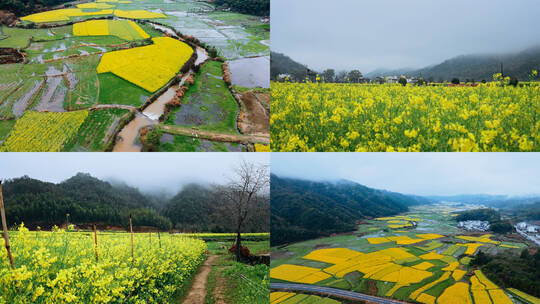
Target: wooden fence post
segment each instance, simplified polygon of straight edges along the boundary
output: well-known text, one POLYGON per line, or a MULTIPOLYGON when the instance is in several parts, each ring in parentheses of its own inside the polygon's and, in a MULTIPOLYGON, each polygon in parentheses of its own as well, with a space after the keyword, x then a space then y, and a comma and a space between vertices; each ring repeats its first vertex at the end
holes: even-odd
POLYGON ((134 252, 133 237, 132 220, 132 216, 130 212, 129 221, 130 226, 131 242, 131 250, 132 262, 132 266, 134 263, 134 252))
POLYGON ((94 232, 94 236, 95 248, 94 246, 95 252, 96 262, 98 262, 98 246, 97 235, 96 226, 95 222, 93 226, 94 232))
POLYGON ((10 260, 11 268, 14 269, 14 262, 11 251, 9 240, 8 232, 5 214, 5 210, 3 198, 2 187, 2 180, 0 180, 0 210, 3 229, 3 235, 5 242, 5 246, 9 260, 10 260))

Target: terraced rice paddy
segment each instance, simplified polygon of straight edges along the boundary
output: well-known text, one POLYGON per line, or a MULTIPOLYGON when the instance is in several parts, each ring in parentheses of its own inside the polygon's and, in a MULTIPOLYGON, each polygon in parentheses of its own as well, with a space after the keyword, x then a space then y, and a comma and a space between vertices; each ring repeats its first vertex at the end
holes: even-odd
MULTIPOLYGON (((54 150, 83 151, 100 151, 111 148, 111 142, 130 117, 129 112, 140 112, 143 105, 158 91, 175 77, 194 52, 192 47, 178 39, 165 37, 165 33, 178 38, 172 29, 146 21, 163 23, 206 43, 209 48, 216 48, 218 55, 227 60, 259 55, 269 56, 269 46, 263 42, 269 40, 269 24, 260 21, 259 17, 226 12, 216 12, 211 4, 186 0, 149 2, 116 0, 99 0, 95 2, 74 2, 72 7, 47 11, 22 17, 17 27, 0 26, 0 48, 17 48, 26 54, 27 61, 2 65, 0 71, 0 145, 2 150, 10 151, 14 146, 15 137, 17 121, 31 111, 60 113, 92 109, 98 106, 106 106, 98 111, 92 111, 79 129, 60 131, 69 135, 58 142, 42 143, 40 147, 54 150), (112 114, 105 109, 115 109, 123 111, 112 114), (33 24, 35 28, 26 28, 33 24)), ((215 128, 237 132, 235 127, 238 105, 225 85, 218 84, 224 91, 212 97, 222 110, 215 112, 209 103, 191 113, 204 120, 202 124, 215 128), (210 114, 219 116, 215 120, 210 114)), ((245 145, 228 142, 207 141, 185 136, 171 135, 173 139, 166 149, 174 151, 181 149, 208 151, 244 151, 249 149, 245 145)), ((208 57, 206 52, 199 47, 198 53, 202 63, 208 57)), ((201 68, 216 69, 216 63, 211 62, 201 68)), ((261 145, 256 150, 269 150, 268 146, 261 145)), ((157 125, 159 116, 151 118, 157 125)), ((49 138, 43 135, 42 140, 49 138)))
MULTIPOLYGON (((519 296, 510 290, 502 289, 491 281, 478 269, 469 265, 469 261, 480 250, 520 250, 527 246, 523 243, 515 243, 494 235, 477 233, 473 234, 455 229, 450 234, 445 225, 457 225, 452 220, 452 210, 443 204, 430 209, 419 207, 407 214, 370 220, 365 224, 360 225, 358 234, 326 238, 297 243, 272 251, 271 282, 278 283, 299 283, 344 289, 366 294, 422 303, 478 303, 511 304, 513 299, 527 296, 519 296), (412 224, 398 230, 390 226, 392 221, 404 221, 412 224)), ((285 293, 276 293, 274 297, 275 303, 284 302, 293 296, 285 293)))

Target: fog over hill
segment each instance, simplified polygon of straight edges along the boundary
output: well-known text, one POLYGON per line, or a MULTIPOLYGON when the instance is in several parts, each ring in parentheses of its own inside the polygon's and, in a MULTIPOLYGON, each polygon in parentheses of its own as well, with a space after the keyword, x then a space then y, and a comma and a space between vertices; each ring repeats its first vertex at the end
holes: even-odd
POLYGON ((271 241, 273 246, 287 242, 291 242, 323 236, 341 232, 354 231, 359 220, 370 218, 393 215, 408 211, 408 206, 433 203, 428 199, 417 196, 404 195, 399 193, 374 189, 348 180, 326 181, 317 181, 280 177, 276 175, 271 175, 271 241))
MULTIPOLYGON (((524 0, 507 1, 501 0, 445 0, 437 1, 427 0, 405 1, 396 0, 374 1, 340 0, 339 4, 333 1, 315 0, 274 0, 271 7, 272 47, 273 51, 282 53, 319 71, 330 68, 337 71, 358 69, 365 74, 380 68, 393 69, 407 67, 417 69, 441 63, 446 60, 462 54, 505 54, 521 51, 540 43, 538 32, 538 16, 540 12, 540 2, 524 0)), ((474 74, 468 77, 480 78, 474 74)))

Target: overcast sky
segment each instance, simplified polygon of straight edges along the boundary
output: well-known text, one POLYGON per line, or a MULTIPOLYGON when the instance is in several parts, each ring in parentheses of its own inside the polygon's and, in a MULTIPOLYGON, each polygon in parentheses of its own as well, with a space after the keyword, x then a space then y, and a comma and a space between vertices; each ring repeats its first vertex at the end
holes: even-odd
POLYGON ((225 183, 232 174, 231 170, 243 159, 247 161, 269 165, 269 153, 232 153, 227 153, 0 153, 0 175, 3 179, 19 177, 26 175, 36 179, 58 183, 80 172, 88 173, 100 179, 123 181, 129 185, 147 191, 162 190, 174 195, 183 185, 190 182, 215 183, 225 183))
POLYGON ((368 0, 293 0, 271 0, 271 46, 273 51, 284 53, 297 61, 320 71, 325 68, 331 68, 348 70, 357 68, 366 73, 377 68, 418 68, 437 63, 456 56, 465 54, 509 52, 518 51, 540 43, 538 19, 540 15, 540 1, 534 0, 435 0, 388 0, 382 1, 368 0))
POLYGON ((272 173, 279 176, 294 177, 311 180, 329 180, 348 179, 373 188, 389 190, 406 194, 429 195, 484 194, 524 195, 529 194, 540 194, 540 153, 272 153, 271 158, 272 173))

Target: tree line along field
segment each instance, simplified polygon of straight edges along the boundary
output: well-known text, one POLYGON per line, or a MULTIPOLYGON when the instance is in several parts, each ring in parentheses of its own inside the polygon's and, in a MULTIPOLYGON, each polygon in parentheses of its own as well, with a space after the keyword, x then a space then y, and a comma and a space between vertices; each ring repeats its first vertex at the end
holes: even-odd
MULTIPOLYGON (((214 8, 208 4, 183 1, 173 3, 124 1, 99 1, 88 3, 74 3, 72 8, 53 10, 22 17, 17 27, 1 26, 0 31, 0 48, 16 49, 24 54, 24 61, 3 64, 0 73, 0 120, 3 128, 0 134, 0 148, 4 151, 29 151, 33 146, 39 151, 101 151, 113 149, 118 132, 132 120, 150 98, 159 97, 160 90, 174 78, 194 52, 193 48, 183 41, 169 37, 145 21, 149 20, 173 26, 181 32, 204 36, 204 32, 217 24, 239 35, 244 35, 247 40, 226 38, 222 40, 204 40, 201 44, 211 43, 216 52, 221 52, 238 42, 234 49, 240 49, 239 45, 254 43, 261 45, 262 49, 244 52, 241 56, 269 53, 269 47, 259 43, 269 37, 268 32, 256 30, 262 23, 256 18, 235 13, 213 13, 214 8), (33 138, 39 145, 15 143, 25 141, 16 131, 28 127, 24 138, 33 138), (74 116, 70 113, 80 110, 87 113, 86 120, 68 123, 74 116), (57 121, 67 122, 55 126, 56 132, 44 129, 57 121), (45 125, 30 122, 39 116, 39 121, 47 121, 45 125), (58 114, 55 119, 43 112, 53 112, 58 114)), ((226 122, 217 128, 231 130, 236 134, 235 121, 239 106, 225 84, 220 89, 212 83, 212 87, 206 89, 218 103, 217 115, 226 122)), ((205 150, 230 151, 247 149, 242 145, 209 141, 187 144, 175 144, 172 149, 197 149, 192 147, 203 144, 205 150)), ((203 121, 196 124, 208 124, 209 129, 215 129, 212 121, 206 121, 207 104, 193 114, 203 117, 203 121)), ((190 137, 170 135, 175 141, 194 141, 190 137)), ((217 66, 210 61, 209 66, 217 66)), ((171 150, 170 146, 161 150, 171 150)))
MULTIPOLYGON (((418 303, 531 303, 538 303, 539 299, 513 288, 502 288, 494 283, 476 266, 470 263, 479 252, 509 252, 517 255, 528 245, 509 238, 483 233, 465 233, 455 228, 446 230, 446 225, 452 222, 453 209, 442 205, 430 210, 418 208, 405 215, 370 220, 360 226, 357 234, 325 238, 308 241, 273 249, 270 276, 273 283, 297 283, 344 289, 366 294, 418 303)), ((276 292, 271 297, 271 303, 298 303, 308 296, 290 293, 276 292)))
POLYGON ((540 151, 540 84, 533 82, 515 87, 496 82, 471 86, 402 86, 398 84, 375 85, 371 84, 297 83, 272 82, 272 88, 271 143, 273 151, 469 151, 540 151))

